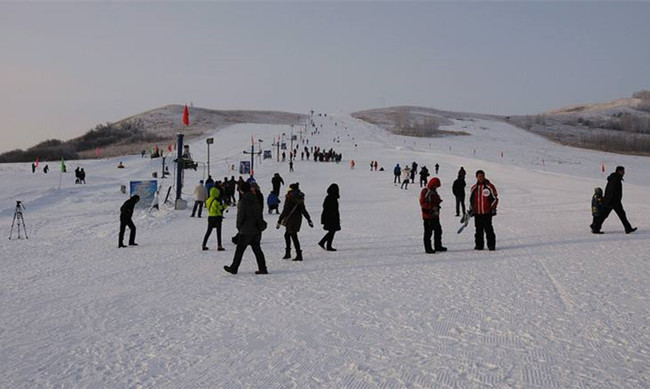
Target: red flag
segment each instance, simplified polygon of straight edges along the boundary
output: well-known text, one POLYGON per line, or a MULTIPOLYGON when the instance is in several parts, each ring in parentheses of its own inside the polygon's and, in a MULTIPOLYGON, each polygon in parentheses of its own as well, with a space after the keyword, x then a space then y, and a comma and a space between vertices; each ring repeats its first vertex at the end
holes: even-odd
POLYGON ((36 158, 35 165, 36 168, 38 168, 39 164, 39 160, 37 156, 36 158))
POLYGON ((605 167, 604 163, 601 163, 601 172, 604 173, 605 171, 605 167))
POLYGON ((189 111, 187 105, 185 105, 183 112, 183 116, 182 120, 185 126, 189 126, 190 125, 189 116, 189 111))
POLYGON ((170 143, 168 146, 168 150, 171 154, 172 150, 172 146, 170 143))

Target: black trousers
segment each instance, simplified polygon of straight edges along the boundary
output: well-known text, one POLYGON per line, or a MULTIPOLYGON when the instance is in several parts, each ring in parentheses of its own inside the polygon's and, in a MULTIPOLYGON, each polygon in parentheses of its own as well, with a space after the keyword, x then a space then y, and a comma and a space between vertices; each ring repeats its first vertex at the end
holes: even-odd
POLYGON ((394 175, 394 183, 401 183, 400 175, 394 175))
POLYGON ((135 243, 136 229, 135 225, 133 223, 132 219, 120 219, 119 243, 122 246, 126 227, 128 226, 130 230, 129 244, 131 244, 135 243))
POLYGON ((600 216, 594 224, 594 231, 600 231, 603 223, 608 217, 612 210, 617 214, 622 223, 624 227, 626 232, 631 230, 632 227, 627 218, 626 213, 623 208, 622 204, 616 204, 613 208, 605 207, 602 211, 600 216))
POLYGON ((300 251, 301 250, 300 243, 298 239, 297 231, 293 233, 285 232, 284 236, 286 249, 291 249, 291 242, 292 240, 296 251, 300 251))
POLYGON ((331 249, 332 247, 333 240, 336 232, 335 230, 332 230, 327 232, 325 236, 323 237, 319 243, 327 248, 331 249))
POLYGON ((484 234, 487 239, 487 245, 489 249, 495 249, 496 245, 496 238, 492 224, 492 214, 478 214, 474 215, 476 232, 475 233, 475 248, 482 249, 484 248, 484 234))
POLYGON ((423 220, 424 230, 424 235, 423 239, 424 243, 425 251, 433 251, 434 248, 442 247, 442 230, 439 219, 427 219, 423 220), (434 242, 433 248, 431 240, 433 234, 434 242))
POLYGON ((198 217, 201 217, 202 213, 203 205, 203 201, 198 201, 197 199, 194 203, 193 210, 191 216, 192 217, 194 217, 196 213, 198 206, 198 217))
POLYGON ((230 268, 237 272, 242 260, 245 249, 250 245, 256 258, 258 269, 263 272, 267 272, 264 253, 262 252, 260 244, 261 240, 261 233, 253 235, 246 235, 238 234, 238 240, 232 264, 230 268))
POLYGON ((213 229, 216 229, 218 247, 222 247, 222 222, 223 218, 219 216, 208 216, 208 226, 203 240, 202 247, 206 247, 209 238, 213 229))
POLYGON ((422 187, 426 187, 427 183, 427 178, 425 178, 421 176, 420 179, 420 185, 421 189, 422 187))
POLYGON ((462 207, 462 214, 465 214, 466 210, 465 207, 464 196, 455 196, 456 202, 456 215, 459 215, 459 207, 463 206, 462 207))

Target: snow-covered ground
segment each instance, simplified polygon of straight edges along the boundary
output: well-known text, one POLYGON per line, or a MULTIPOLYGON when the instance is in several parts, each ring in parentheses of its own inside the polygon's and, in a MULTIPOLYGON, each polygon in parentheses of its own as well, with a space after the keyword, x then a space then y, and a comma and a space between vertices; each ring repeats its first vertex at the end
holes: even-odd
MULTIPOLYGON (((252 252, 248 249, 238 275, 232 276, 221 269, 232 261, 235 211, 231 209, 224 222, 225 252, 216 252, 214 235, 208 252, 199 249, 207 222, 166 206, 156 214, 137 210, 134 216, 139 246, 117 249, 119 207, 126 198, 118 189, 131 180, 148 179, 159 164, 135 155, 111 160, 67 161, 68 168, 85 167, 88 185, 75 185, 72 173, 65 174, 59 191, 58 162, 50 162, 50 174, 32 174, 27 164, 0 165, 2 208, 0 222, 8 237, 16 199, 24 201, 29 240, 2 240, 0 283, 0 387, 85 387, 98 388, 145 387, 372 388, 376 387, 443 388, 505 387, 526 388, 646 388, 650 386, 650 244, 649 159, 562 147, 503 123, 484 121, 458 121, 448 128, 466 131, 470 136, 429 139, 396 136, 345 115, 316 117, 322 133, 309 138, 309 144, 342 151, 345 160, 339 164, 296 160, 295 173, 288 173, 288 164, 266 160, 255 171, 264 193, 269 193, 271 174, 279 171, 287 183, 299 181, 316 228, 304 225, 300 234, 305 260, 301 264, 280 259, 284 253, 283 231, 274 229, 276 216, 265 215, 269 225, 262 242, 270 274, 258 277, 252 252), (467 171, 470 186, 475 169, 483 169, 500 191, 500 210, 494 221, 498 251, 473 251, 473 227, 458 236, 451 185, 461 164, 467 171), (413 162, 430 167, 440 163, 443 241, 450 251, 433 255, 424 254, 417 184, 404 191, 393 185, 392 167, 413 162), (589 232, 592 187, 606 185, 600 164, 605 163, 608 175, 616 165, 626 165, 623 203, 637 232, 627 236, 614 213, 606 222, 600 237, 589 232), (324 252, 315 244, 324 233, 318 222, 327 187, 335 181, 341 188, 342 229, 333 241, 339 252, 324 252), (369 160, 377 159, 386 172, 369 172, 369 160), (348 159, 356 160, 356 170, 349 169, 348 159), (114 168, 121 159, 128 168, 114 168)), ((218 130, 211 151, 213 177, 231 176, 226 166, 248 158, 240 152, 249 149, 251 133, 269 146, 274 136, 291 131, 288 126, 241 125, 218 130)), ((184 193, 189 194, 204 172, 187 171, 184 193)), ((206 160, 206 145, 203 140, 192 143, 194 159, 206 160)), ((173 181, 165 178, 163 193, 173 181)))

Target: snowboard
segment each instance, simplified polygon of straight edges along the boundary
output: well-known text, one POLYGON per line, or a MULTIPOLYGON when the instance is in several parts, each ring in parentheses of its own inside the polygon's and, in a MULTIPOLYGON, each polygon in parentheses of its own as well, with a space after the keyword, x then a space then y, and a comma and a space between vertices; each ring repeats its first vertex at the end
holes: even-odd
POLYGON ((457 234, 458 234, 462 233, 464 229, 468 226, 470 218, 471 218, 469 211, 466 211, 463 215, 460 221, 462 224, 460 228, 458 229, 457 234))

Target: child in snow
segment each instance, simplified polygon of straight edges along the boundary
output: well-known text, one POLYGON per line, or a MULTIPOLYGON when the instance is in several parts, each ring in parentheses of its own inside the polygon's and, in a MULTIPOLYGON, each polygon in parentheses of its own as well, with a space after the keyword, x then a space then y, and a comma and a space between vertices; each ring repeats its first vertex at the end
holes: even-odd
POLYGON ((596 225, 597 220, 601 215, 604 208, 603 201, 603 189, 597 186, 594 190, 594 195, 592 196, 591 207, 592 214, 593 218, 592 223, 592 230, 594 225, 596 225))
POLYGON ((267 198, 268 211, 270 215, 274 209, 278 215, 279 213, 279 207, 280 201, 278 196, 276 192, 271 191, 267 198))

